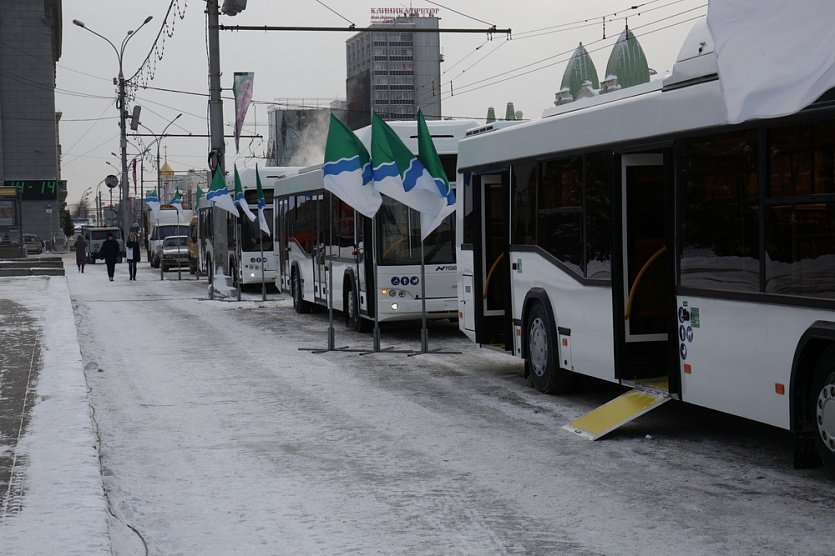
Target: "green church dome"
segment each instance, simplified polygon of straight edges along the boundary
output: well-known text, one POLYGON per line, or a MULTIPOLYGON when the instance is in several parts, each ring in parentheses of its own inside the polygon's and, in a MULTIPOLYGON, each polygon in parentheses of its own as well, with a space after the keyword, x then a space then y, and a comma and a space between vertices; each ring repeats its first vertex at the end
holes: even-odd
POLYGON ((596 69, 592 60, 588 53, 581 42, 569 61, 563 76, 561 84, 561 90, 570 89, 571 96, 575 97, 585 82, 591 82, 593 89, 599 89, 599 81, 596 69))
POLYGON ((605 79, 607 81, 612 77, 617 77, 617 84, 621 89, 649 82, 650 74, 645 54, 637 39, 627 27, 621 34, 614 46, 607 63, 605 79))

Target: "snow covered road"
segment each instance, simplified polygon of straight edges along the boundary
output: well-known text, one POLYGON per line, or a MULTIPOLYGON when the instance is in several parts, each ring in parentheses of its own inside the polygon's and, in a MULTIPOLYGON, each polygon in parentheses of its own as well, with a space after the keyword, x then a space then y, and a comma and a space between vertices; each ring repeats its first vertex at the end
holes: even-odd
MULTIPOLYGON (((831 528, 835 514, 835 489, 822 470, 796 471, 791 468, 791 440, 784 432, 672 403, 595 443, 584 441, 559 428, 619 392, 598 383, 573 396, 544 396, 525 386, 521 361, 471 345, 447 322, 430 326, 429 347, 462 352, 409 357, 402 353, 312 353, 305 349, 326 345, 327 314, 296 315, 289 300, 273 292, 265 303, 258 292, 236 302, 206 300, 206 282, 165 279, 143 262, 136 282, 129 281, 123 264, 111 284, 100 264, 67 275, 95 420, 100 436, 103 479, 114 516, 109 526, 115 555, 339 554, 831 554, 835 549, 831 528)), ((382 345, 399 349, 419 349, 419 330, 402 326, 383 330, 382 345)), ((337 321, 337 345, 371 348, 371 336, 346 331, 337 321)))

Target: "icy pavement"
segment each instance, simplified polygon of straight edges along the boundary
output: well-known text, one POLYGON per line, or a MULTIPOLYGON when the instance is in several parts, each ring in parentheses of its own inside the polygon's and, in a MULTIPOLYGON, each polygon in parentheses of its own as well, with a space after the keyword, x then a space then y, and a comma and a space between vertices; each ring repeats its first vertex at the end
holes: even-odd
POLYGON ((111 554, 106 503, 101 479, 96 439, 92 425, 89 402, 67 281, 64 277, 30 277, 0 278, 0 412, 3 424, 0 430, 0 554, 39 555, 84 555, 111 554))
MULTIPOLYGON (((1 425, 4 463, 19 455, 0 531, 0 554, 114 554, 118 556, 340 554, 547 554, 574 555, 834 554, 835 491, 822 470, 792 470, 789 433, 683 404, 669 403, 596 442, 588 442, 562 430, 562 426, 615 396, 619 388, 595 383, 568 396, 545 396, 526 386, 518 359, 472 345, 449 323, 434 323, 429 329, 430 347, 458 353, 406 356, 401 350, 418 347, 418 329, 405 326, 384 329, 382 353, 310 353, 326 343, 327 314, 296 315, 288 298, 247 293, 242 300, 207 300, 207 283, 150 268, 142 263, 137 281, 128 281, 125 265, 117 265, 116 282, 108 282, 103 264, 88 266, 85 275, 70 271, 66 278, 1 280, 4 400, 13 378, 17 399, 29 392, 32 404, 17 402, 26 425, 18 442, 8 418, 1 425), (17 350, 6 350, 12 337, 17 350)), ((371 336, 348 331, 337 321, 336 346, 371 347, 371 336)))

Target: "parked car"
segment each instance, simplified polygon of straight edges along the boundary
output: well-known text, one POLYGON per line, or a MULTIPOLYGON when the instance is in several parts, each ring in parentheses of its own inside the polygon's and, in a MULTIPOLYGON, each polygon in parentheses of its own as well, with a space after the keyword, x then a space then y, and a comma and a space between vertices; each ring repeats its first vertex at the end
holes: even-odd
POLYGON ((43 251, 43 245, 39 237, 35 235, 31 234, 24 234, 23 237, 24 246, 27 253, 32 254, 41 254, 43 251))
POLYGON ((161 262, 162 270, 166 271, 172 268, 183 266, 188 266, 188 236, 180 235, 166 237, 163 241, 161 249, 161 262))

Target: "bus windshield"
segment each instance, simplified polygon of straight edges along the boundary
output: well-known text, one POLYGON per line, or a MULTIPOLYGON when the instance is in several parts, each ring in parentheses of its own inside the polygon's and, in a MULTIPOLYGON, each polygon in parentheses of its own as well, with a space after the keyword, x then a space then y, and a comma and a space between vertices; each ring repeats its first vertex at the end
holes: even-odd
MULTIPOLYGON (((251 221, 247 218, 240 218, 241 236, 241 247, 242 251, 273 251, 273 245, 272 234, 262 232, 259 223, 258 219, 251 221)), ((273 211, 272 207, 264 208, 264 214, 268 227, 272 228, 273 224, 273 211)))
MULTIPOLYGON (((379 265, 397 265, 420 264, 421 244, 420 215, 417 211, 385 197, 377 216, 380 240, 380 250, 379 265)), ((455 259, 453 244, 454 239, 453 216, 448 216, 424 241, 424 264, 454 263, 455 259)))
POLYGON ((189 226, 186 223, 181 225, 160 225, 155 228, 150 238, 152 240, 160 240, 173 235, 187 235, 189 226))

